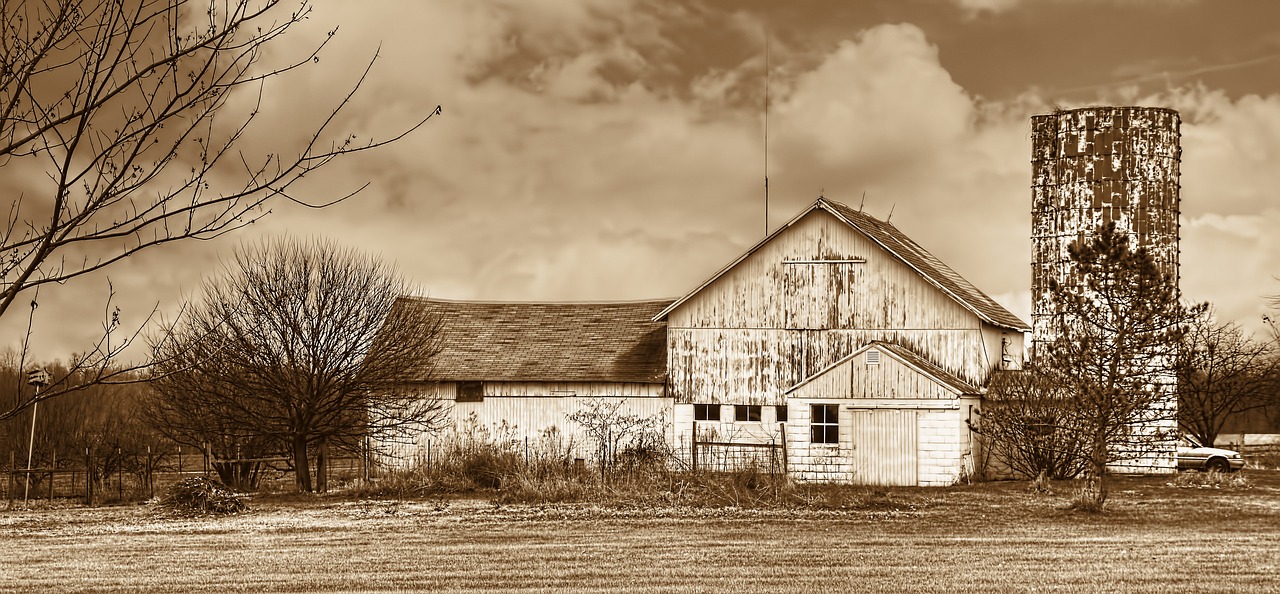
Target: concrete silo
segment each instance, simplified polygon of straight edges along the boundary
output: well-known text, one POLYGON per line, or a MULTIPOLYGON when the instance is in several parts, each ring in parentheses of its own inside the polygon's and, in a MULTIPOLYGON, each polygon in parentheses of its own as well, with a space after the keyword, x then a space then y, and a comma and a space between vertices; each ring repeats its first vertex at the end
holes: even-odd
POLYGON ((1054 309, 1049 290, 1050 279, 1071 283, 1068 246, 1078 239, 1090 237, 1106 222, 1115 221, 1119 229, 1128 233, 1132 247, 1145 247, 1168 278, 1178 280, 1180 121, 1177 111, 1161 108, 1133 107, 1087 107, 1032 117, 1032 186, 1033 198, 1032 231, 1033 248, 1032 307, 1033 345, 1052 339, 1052 313, 1054 309))
MULTIPOLYGON (((1072 273, 1069 245, 1094 235, 1110 221, 1129 236, 1131 246, 1148 250, 1163 273, 1177 284, 1179 277, 1179 219, 1180 117, 1171 109, 1138 107, 1088 107, 1032 117, 1033 266, 1032 281, 1032 334, 1033 356, 1055 338, 1055 308, 1049 284, 1054 280, 1070 286, 1084 281, 1072 273)), ((1175 443, 1171 439, 1135 459, 1116 465, 1117 469, 1144 472, 1173 472, 1175 443)), ((1167 436, 1176 432, 1176 403, 1171 376, 1159 381, 1168 396, 1151 412, 1151 420, 1141 426, 1167 436)))

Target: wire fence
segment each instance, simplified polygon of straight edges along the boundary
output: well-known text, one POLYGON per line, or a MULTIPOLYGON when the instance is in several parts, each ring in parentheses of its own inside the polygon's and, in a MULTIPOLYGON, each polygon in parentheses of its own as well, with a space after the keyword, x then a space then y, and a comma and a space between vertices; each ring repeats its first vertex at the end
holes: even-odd
MULTIPOLYGON (((255 486, 258 490, 281 491, 293 488, 294 482, 292 461, 286 457, 229 460, 215 458, 198 448, 168 448, 167 453, 152 455, 150 449, 126 460, 117 456, 105 469, 100 458, 90 450, 71 460, 51 460, 52 464, 28 468, 13 451, 0 462, 0 495, 6 502, 41 500, 78 500, 90 504, 145 500, 164 495, 169 486, 189 477, 219 478, 216 468, 218 464, 255 463, 255 486)), ((335 486, 368 480, 370 463, 365 456, 344 455, 329 458, 325 466, 325 484, 335 486)), ((313 459, 310 471, 318 479, 317 463, 313 459)))

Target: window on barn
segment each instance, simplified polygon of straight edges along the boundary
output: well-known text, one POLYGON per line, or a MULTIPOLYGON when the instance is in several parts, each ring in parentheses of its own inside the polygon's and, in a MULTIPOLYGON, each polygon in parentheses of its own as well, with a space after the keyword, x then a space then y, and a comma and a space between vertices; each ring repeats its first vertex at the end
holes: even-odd
POLYGON ((839 444, 838 410, 839 404, 813 404, 811 408, 811 443, 820 444, 839 444))
POLYGON ((787 422, 788 418, 788 411, 786 405, 775 406, 775 412, 776 422, 787 422))
POLYGON ((483 389, 483 382, 475 381, 458 382, 456 396, 456 402, 479 402, 483 401, 484 392, 483 389))
POLYGON ((761 405, 735 405, 735 422, 760 422, 762 407, 761 405))
POLYGON ((718 404, 694 404, 694 417, 696 421, 720 421, 720 412, 721 406, 718 404))

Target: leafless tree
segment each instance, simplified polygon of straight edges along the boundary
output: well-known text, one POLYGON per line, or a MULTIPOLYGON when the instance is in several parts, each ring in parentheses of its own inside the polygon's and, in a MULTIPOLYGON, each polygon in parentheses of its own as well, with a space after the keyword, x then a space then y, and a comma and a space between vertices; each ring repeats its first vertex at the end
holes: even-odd
POLYGON ((1231 322, 1216 324, 1210 315, 1203 315, 1189 325, 1183 336, 1176 361, 1179 427, 1205 445, 1213 444, 1230 415, 1266 407, 1271 401, 1275 375, 1280 369, 1280 360, 1276 356, 1274 341, 1259 341, 1247 335, 1239 325, 1231 322))
POLYGON ((203 300, 193 306, 172 334, 155 342, 159 363, 153 383, 162 412, 154 417, 180 419, 184 427, 199 427, 216 434, 266 438, 291 455, 300 490, 311 491, 309 450, 325 451, 327 444, 352 444, 373 430, 384 436, 433 428, 444 418, 443 402, 414 389, 427 374, 435 351, 440 321, 395 305, 411 289, 391 268, 376 259, 326 242, 285 239, 239 250, 223 277, 206 282, 203 300))
MULTIPOLYGON (((0 160, 6 171, 37 171, 39 190, 15 198, 0 232, 0 317, 12 312, 15 304, 36 306, 38 291, 108 267, 149 248, 187 239, 209 239, 245 226, 266 215, 274 201, 287 200, 318 208, 345 199, 362 188, 353 186, 315 203, 298 200, 292 193, 297 181, 344 155, 375 148, 401 138, 439 112, 439 107, 385 139, 362 139, 333 129, 378 56, 330 99, 324 115, 298 137, 302 140, 257 153, 244 146, 246 134, 255 128, 267 83, 290 71, 319 64, 321 51, 336 31, 286 62, 266 65, 262 57, 311 13, 307 0, 63 0, 52 2, 0 0, 0 160)), ((71 373, 57 378, 39 397, 51 398, 81 387, 68 378, 95 383, 132 370, 111 363, 136 336, 120 329, 119 314, 108 295, 102 339, 67 364, 71 373)), ((0 411, 0 420, 19 414, 34 398, 0 411)))
POLYGON ((1173 362, 1184 324, 1203 312, 1206 306, 1187 307, 1181 304, 1176 286, 1161 271, 1145 248, 1131 249, 1128 236, 1109 222, 1093 237, 1069 246, 1074 283, 1050 282, 1050 291, 1057 308, 1054 339, 1038 356, 1054 391, 1064 398, 1064 411, 1075 416, 1066 426, 1078 428, 1088 469, 1088 486, 1082 503, 1086 509, 1101 510, 1107 498, 1106 468, 1111 463, 1144 459, 1154 455, 1171 455, 1176 425, 1173 362))
POLYGON ((1050 371, 1033 362, 1021 370, 1001 370, 993 374, 981 410, 981 416, 976 428, 983 438, 992 456, 1016 474, 1033 479, 1073 479, 1087 468, 1087 460, 1084 454, 1084 433, 1078 425, 1080 418, 1073 409, 1072 400, 1058 392, 1050 371))

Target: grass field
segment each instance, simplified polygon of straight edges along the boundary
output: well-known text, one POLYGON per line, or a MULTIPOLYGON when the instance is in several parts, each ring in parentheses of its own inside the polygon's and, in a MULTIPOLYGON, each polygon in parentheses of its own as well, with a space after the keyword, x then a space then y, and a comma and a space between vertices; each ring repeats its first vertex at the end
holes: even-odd
POLYGON ((180 518, 152 505, 104 508, 14 509, 0 513, 0 592, 375 592, 430 591, 842 592, 1280 592, 1280 471, 1247 471, 1247 488, 1220 489, 1172 486, 1170 477, 1117 478, 1109 512, 1098 516, 1067 511, 1072 484, 1057 484, 1049 495, 1029 494, 1024 483, 991 483, 942 489, 895 489, 862 499, 856 510, 767 510, 601 507, 587 505, 497 506, 482 500, 422 501, 357 501, 331 497, 252 500, 249 513, 223 518, 180 518))

